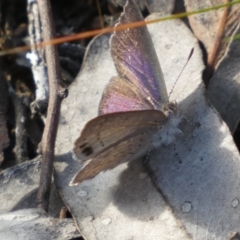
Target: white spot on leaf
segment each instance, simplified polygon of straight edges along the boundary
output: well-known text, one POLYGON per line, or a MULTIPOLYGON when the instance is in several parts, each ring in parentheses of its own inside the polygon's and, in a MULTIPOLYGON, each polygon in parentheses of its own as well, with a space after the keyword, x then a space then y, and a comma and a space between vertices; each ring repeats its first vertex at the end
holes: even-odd
POLYGON ((88 192, 87 194, 87 191, 83 190, 81 190, 76 194, 80 197, 84 197, 87 196, 88 192))
POLYGON ((237 198, 233 200, 232 203, 232 207, 235 208, 239 205, 239 200, 237 198))
POLYGON ((106 218, 102 220, 102 224, 108 226, 106 225, 110 225, 112 221, 111 218, 106 218))
POLYGON ((192 206, 191 202, 186 202, 182 205, 181 210, 182 208, 182 212, 187 213, 191 211, 192 207, 192 206))

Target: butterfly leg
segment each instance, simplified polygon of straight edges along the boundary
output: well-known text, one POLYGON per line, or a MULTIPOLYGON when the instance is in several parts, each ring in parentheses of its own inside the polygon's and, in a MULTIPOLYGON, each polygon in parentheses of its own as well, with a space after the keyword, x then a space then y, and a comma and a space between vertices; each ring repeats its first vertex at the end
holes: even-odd
POLYGON ((144 155, 143 165, 146 165, 149 159, 151 151, 151 148, 149 148, 145 156, 144 155))

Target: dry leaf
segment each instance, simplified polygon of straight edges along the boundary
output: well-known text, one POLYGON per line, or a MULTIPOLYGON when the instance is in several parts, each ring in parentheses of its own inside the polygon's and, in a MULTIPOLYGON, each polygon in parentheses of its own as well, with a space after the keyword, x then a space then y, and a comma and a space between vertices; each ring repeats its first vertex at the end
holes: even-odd
POLYGON ((174 8, 175 0, 145 0, 146 4, 147 7, 150 13, 162 13, 166 15, 167 15, 171 14, 174 8))
MULTIPOLYGON (((110 79, 117 74, 109 53, 109 36, 100 36, 93 40, 89 46, 83 67, 76 80, 69 88, 69 97, 62 102, 61 117, 56 145, 55 180, 66 204, 75 218, 84 237, 88 239, 117 239, 130 238, 134 237, 138 239, 155 239, 160 236, 164 239, 191 239, 190 235, 195 239, 226 239, 229 233, 240 230, 235 216, 239 216, 238 203, 240 188, 239 180, 240 164, 239 155, 227 127, 207 103, 203 95, 204 91, 201 81, 201 73, 204 67, 201 53, 197 41, 187 27, 179 20, 173 20, 150 25, 149 29, 159 58, 169 93, 187 58, 193 46, 195 50, 193 56, 177 83, 171 96, 171 101, 177 100, 180 111, 191 123, 184 121, 182 125, 183 136, 176 141, 177 157, 173 146, 160 148, 151 155, 149 162, 153 178, 159 190, 155 189, 146 173, 141 160, 120 165, 113 170, 104 172, 92 179, 86 181, 75 187, 68 186, 71 179, 82 165, 81 161, 72 159, 72 151, 74 142, 78 137, 85 123, 97 115, 99 102, 105 86, 110 79), (209 213, 211 213, 211 221, 209 221, 209 213)), ((153 15, 152 18, 159 18, 159 15, 153 15)))
MULTIPOLYGON (((224 7, 219 9, 207 11, 202 13, 191 15, 188 18, 192 29, 197 38, 202 42, 206 50, 207 55, 207 59, 208 71, 205 76, 206 80, 206 85, 208 85, 209 78, 212 74, 216 66, 225 53, 228 43, 224 42, 224 38, 232 36, 233 33, 239 21, 240 8, 240 4, 236 4, 229 7, 224 7)), ((195 1, 185 0, 185 3, 187 12, 195 11, 199 9, 207 8, 217 6, 231 1, 226 0, 202 1, 201 0, 195 1)))
MULTIPOLYGON (((240 49, 238 40, 232 40, 224 56, 218 65, 211 80, 207 90, 207 96, 210 101, 219 113, 222 118, 226 123, 233 134, 240 120, 240 107, 239 109, 240 101, 240 49)), ((240 31, 239 25, 234 33, 239 35, 240 31)))
MULTIPOLYGON (((27 208, 32 208, 36 207, 36 203, 37 191, 39 186, 40 172, 40 167, 41 159, 37 158, 36 159, 19 164, 13 167, 7 169, 1 172, 0 177, 0 203, 1 201, 0 209, 0 213, 5 213, 16 210, 27 208)), ((58 217, 61 207, 64 206, 59 195, 54 186, 52 186, 51 189, 49 209, 49 214, 54 217, 58 217)))
POLYGON ((27 240, 36 239, 36 240, 43 239, 56 240, 69 239, 73 239, 80 237, 75 227, 72 219, 59 219, 50 217, 47 213, 40 209, 24 209, 16 211, 10 213, 0 214, 0 239, 10 239, 8 240, 23 239, 27 240))

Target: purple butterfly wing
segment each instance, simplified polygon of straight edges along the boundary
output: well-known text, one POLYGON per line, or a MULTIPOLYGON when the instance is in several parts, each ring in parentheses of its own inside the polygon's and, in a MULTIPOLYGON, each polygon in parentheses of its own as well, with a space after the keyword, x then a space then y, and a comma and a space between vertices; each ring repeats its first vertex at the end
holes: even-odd
POLYGON ((124 112, 128 111, 145 110, 152 109, 153 107, 150 102, 146 99, 142 97, 137 88, 129 81, 123 78, 119 77, 115 77, 111 79, 111 80, 104 91, 102 99, 100 103, 99 110, 99 115, 116 112, 124 112))
MULTIPOLYGON (((142 99, 146 99, 149 103, 151 109, 161 109, 161 105, 164 103, 168 103, 168 96, 162 72, 150 35, 146 26, 133 28, 115 32, 111 39, 111 53, 116 67, 121 77, 125 78, 133 84, 140 94, 142 99)), ((141 13, 133 0, 129 0, 125 6, 124 11, 120 18, 119 22, 116 26, 138 21, 142 21, 144 20, 141 13)), ((103 99, 106 103, 106 100, 103 95, 103 99)), ((128 109, 129 111, 134 109, 128 109)))

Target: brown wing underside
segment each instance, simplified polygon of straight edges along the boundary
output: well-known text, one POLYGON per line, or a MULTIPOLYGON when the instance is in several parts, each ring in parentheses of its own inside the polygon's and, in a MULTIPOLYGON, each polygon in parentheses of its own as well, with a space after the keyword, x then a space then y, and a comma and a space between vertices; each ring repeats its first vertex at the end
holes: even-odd
POLYGON ((89 164, 88 164, 75 175, 70 184, 72 186, 77 185, 83 181, 94 177, 101 172, 106 170, 111 169, 124 162, 130 161, 142 156, 143 154, 147 152, 150 146, 151 142, 151 137, 154 131, 149 131, 144 134, 136 136, 118 144, 100 154, 96 157, 91 160, 89 164))
POLYGON ((166 119, 165 115, 160 111, 156 110, 144 110, 142 111, 121 112, 102 115, 97 117, 88 122, 84 128, 79 138, 75 141, 74 153, 79 159, 84 161, 89 159, 94 158, 103 152, 125 141, 130 138, 140 135, 142 135, 149 131, 155 131, 162 126, 166 119))

